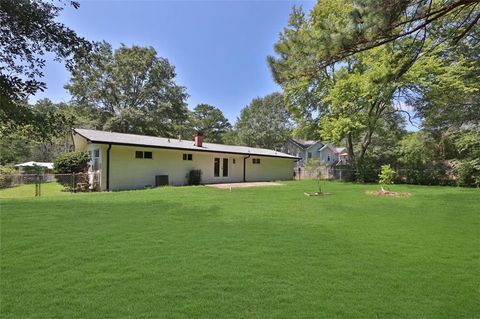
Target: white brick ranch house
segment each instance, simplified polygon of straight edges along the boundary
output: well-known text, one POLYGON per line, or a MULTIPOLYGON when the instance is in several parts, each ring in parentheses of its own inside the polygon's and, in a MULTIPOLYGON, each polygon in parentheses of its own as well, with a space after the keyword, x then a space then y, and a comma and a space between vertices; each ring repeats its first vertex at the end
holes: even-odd
POLYGON ((87 151, 92 155, 88 173, 97 176, 97 187, 101 190, 139 189, 151 186, 168 185, 186 185, 186 174, 193 169, 200 169, 202 173, 202 184, 214 183, 267 181, 292 179, 294 163, 299 159, 295 156, 267 149, 207 143, 202 143, 202 136, 198 134, 194 141, 101 131, 85 129, 73 129, 73 138, 76 151, 87 151))

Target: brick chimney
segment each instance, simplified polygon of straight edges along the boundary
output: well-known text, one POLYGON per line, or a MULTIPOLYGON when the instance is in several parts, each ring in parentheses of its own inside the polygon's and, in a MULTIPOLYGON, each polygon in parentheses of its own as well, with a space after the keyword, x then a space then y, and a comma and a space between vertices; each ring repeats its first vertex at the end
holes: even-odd
POLYGON ((201 132, 197 132, 197 134, 195 136, 195 146, 200 147, 202 147, 203 143, 203 133, 201 132))

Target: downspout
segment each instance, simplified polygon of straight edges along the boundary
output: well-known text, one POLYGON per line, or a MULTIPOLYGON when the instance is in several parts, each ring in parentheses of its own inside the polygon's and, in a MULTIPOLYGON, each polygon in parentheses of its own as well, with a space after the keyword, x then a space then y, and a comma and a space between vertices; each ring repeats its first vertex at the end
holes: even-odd
POLYGON ((249 159, 251 155, 247 155, 249 156, 243 158, 243 182, 246 182, 246 160, 248 157, 249 159))
POLYGON ((109 179, 110 175, 110 150, 112 146, 110 143, 107 149, 107 159, 106 176, 106 190, 109 191, 110 189, 110 183, 109 179))

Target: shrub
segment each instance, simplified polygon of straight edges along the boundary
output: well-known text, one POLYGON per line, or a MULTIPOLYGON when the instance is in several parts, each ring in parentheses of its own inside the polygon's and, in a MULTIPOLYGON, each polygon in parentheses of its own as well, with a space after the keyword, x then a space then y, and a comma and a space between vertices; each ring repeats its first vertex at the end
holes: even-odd
POLYGON ((455 163, 455 171, 458 178, 456 183, 460 186, 470 186, 480 187, 480 160, 467 160, 463 161, 459 161, 455 163))
POLYGON ((88 169, 88 163, 90 159, 88 152, 69 152, 61 155, 54 160, 54 169, 55 173, 60 174, 66 174, 56 176, 57 181, 62 185, 69 191, 73 191, 77 189, 77 185, 80 183, 84 184, 86 181, 88 184, 88 179, 84 174, 77 176, 72 176, 72 174, 79 173, 85 173, 88 169))
POLYGON ((393 180, 396 174, 396 173, 390 165, 384 165, 381 167, 381 171, 379 175, 379 184, 383 186, 389 185, 393 183, 393 180))
POLYGON ((10 187, 13 179, 13 175, 17 174, 16 170, 12 167, 6 166, 0 166, 0 189, 3 188, 10 187))
POLYGON ((201 183, 201 179, 202 171, 199 169, 191 169, 187 174, 187 184, 190 185, 200 185, 201 183))
POLYGON ((54 161, 54 167, 55 173, 61 174, 74 173, 82 173, 88 171, 88 163, 90 159, 88 152, 68 152, 70 153, 65 153, 57 157, 54 161))

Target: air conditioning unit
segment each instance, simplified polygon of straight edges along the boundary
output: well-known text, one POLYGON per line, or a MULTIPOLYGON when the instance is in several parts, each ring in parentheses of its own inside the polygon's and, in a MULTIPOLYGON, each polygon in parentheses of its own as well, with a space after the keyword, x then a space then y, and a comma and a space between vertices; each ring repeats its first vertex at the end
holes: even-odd
POLYGON ((156 187, 161 186, 165 186, 169 185, 169 180, 168 175, 156 175, 155 178, 155 185, 156 187))

